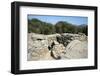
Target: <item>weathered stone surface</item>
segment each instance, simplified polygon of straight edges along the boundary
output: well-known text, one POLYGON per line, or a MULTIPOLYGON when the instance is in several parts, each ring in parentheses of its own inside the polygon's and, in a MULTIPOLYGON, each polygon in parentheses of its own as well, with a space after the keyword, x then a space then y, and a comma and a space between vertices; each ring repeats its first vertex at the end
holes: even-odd
POLYGON ((70 42, 66 48, 66 57, 72 59, 86 58, 87 58, 88 55, 86 54, 88 53, 87 48, 87 42, 86 41, 82 42, 78 40, 72 40, 74 41, 70 42))
POLYGON ((88 40, 87 42, 87 36, 83 34, 72 34, 68 33, 58 34, 47 35, 39 34, 32 33, 28 33, 28 53, 27 57, 28 55, 27 59, 30 61, 35 60, 45 60, 60 59, 72 59, 79 58, 77 59, 82 58, 87 58, 88 54, 87 52, 88 52, 87 44, 88 40))
POLYGON ((54 41, 56 45, 56 43, 59 44, 57 41, 56 36, 60 36, 60 34, 53 34, 51 35, 46 35, 45 37, 48 42, 48 46, 52 46, 51 45, 54 41))
POLYGON ((30 53, 30 58, 27 60, 49 60, 53 59, 50 54, 50 52, 47 47, 42 47, 44 48, 38 48, 32 51, 34 52, 30 53))
POLYGON ((53 58, 57 59, 61 58, 61 54, 65 51, 65 47, 61 44, 56 44, 58 45, 54 45, 52 49, 51 48, 53 58))

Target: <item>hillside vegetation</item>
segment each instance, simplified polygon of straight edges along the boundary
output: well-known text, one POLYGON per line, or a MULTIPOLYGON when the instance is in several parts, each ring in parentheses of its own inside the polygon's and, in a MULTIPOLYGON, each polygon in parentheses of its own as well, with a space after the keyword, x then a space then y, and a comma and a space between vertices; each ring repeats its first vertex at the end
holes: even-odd
POLYGON ((80 25, 77 26, 70 23, 63 21, 61 21, 57 22, 54 26, 53 24, 44 22, 37 19, 30 19, 32 20, 28 20, 28 33, 33 33, 42 34, 49 35, 50 34, 61 33, 59 34, 64 33, 71 33, 75 34, 80 33, 85 33, 83 34, 88 35, 87 31, 88 33, 88 26, 84 24, 80 25))

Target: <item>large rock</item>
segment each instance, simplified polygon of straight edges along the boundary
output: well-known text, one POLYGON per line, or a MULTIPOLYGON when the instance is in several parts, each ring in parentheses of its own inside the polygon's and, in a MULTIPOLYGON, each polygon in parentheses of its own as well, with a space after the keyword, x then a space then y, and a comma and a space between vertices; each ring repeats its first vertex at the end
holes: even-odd
POLYGON ((28 38, 32 39, 33 41, 38 40, 44 40, 45 39, 45 35, 41 34, 29 33, 28 36, 28 38))
POLYGON ((38 48, 34 50, 32 51, 34 52, 29 53, 28 61, 29 59, 29 61, 36 60, 52 60, 53 59, 50 54, 50 52, 47 47, 42 47, 44 48, 38 48))
POLYGON ((41 48, 45 46, 46 47, 48 47, 48 41, 46 40, 44 35, 37 34, 31 33, 29 34, 28 35, 28 52, 32 52, 33 50, 37 48, 41 48))
MULTIPOLYGON (((32 33, 29 33, 28 36, 28 60, 42 60, 43 58, 43 60, 47 57, 45 55, 49 53, 48 46, 48 41, 46 40, 44 35, 32 33)), ((49 58, 49 55, 48 56, 49 58)))
POLYGON ((88 55, 86 54, 88 54, 87 47, 88 46, 86 41, 84 42, 82 42, 78 40, 72 40, 74 41, 70 42, 66 48, 66 57, 70 59, 76 59, 83 58, 87 58, 88 55))
POLYGON ((55 59, 61 59, 61 54, 65 51, 65 47, 61 44, 56 44, 56 46, 55 44, 51 50, 51 56, 55 59))

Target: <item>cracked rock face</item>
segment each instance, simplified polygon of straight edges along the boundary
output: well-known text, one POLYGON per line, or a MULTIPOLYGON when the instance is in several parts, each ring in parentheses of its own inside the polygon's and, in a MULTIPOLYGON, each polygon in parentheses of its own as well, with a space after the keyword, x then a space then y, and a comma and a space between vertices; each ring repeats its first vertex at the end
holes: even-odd
POLYGON ((87 36, 83 34, 70 34, 68 33, 60 34, 44 35, 42 34, 28 33, 28 50, 27 59, 28 61, 41 60, 52 60, 67 59, 72 59, 87 58, 88 56, 88 50, 87 45, 88 41, 87 40, 87 36))

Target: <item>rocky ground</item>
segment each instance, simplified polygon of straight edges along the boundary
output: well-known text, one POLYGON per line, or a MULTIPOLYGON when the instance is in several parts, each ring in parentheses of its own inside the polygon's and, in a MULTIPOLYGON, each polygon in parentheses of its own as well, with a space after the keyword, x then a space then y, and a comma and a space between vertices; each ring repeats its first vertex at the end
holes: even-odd
POLYGON ((78 59, 87 58, 88 56, 88 43, 87 36, 81 33, 79 34, 72 34, 68 33, 58 34, 47 35, 39 34, 32 33, 28 33, 28 54, 27 58, 29 58, 26 60, 30 61, 37 60, 52 60, 67 59, 78 59))

